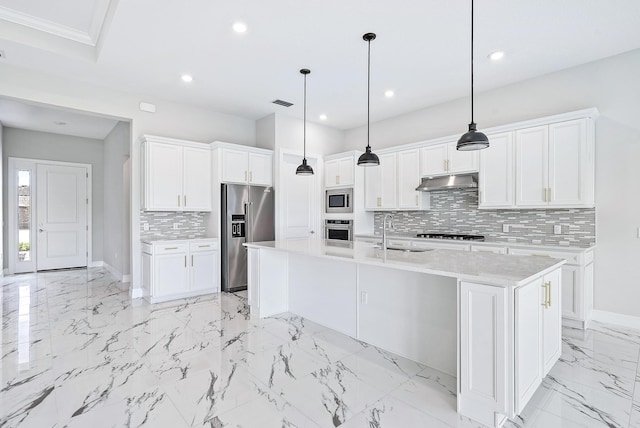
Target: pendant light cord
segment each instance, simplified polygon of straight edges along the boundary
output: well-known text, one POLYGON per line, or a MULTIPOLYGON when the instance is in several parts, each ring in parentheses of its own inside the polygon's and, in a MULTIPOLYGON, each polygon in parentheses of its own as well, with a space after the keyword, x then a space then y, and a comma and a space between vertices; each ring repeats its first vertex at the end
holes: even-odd
POLYGON ((473 50, 474 44, 474 0, 471 0, 471 122, 474 123, 474 48, 473 50))
POLYGON ((370 148, 370 44, 371 40, 368 40, 368 67, 367 94, 367 148, 371 149, 370 148))
POLYGON ((306 160, 306 115, 307 103, 306 99, 307 93, 307 74, 304 74, 304 97, 303 118, 303 159, 306 160))

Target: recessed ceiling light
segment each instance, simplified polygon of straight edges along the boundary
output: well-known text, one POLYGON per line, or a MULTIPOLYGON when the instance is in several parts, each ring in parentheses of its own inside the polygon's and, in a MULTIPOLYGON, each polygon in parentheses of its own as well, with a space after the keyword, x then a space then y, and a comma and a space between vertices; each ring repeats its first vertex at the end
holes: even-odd
POLYGON ((56 125, 60 126, 64 126, 68 124, 67 123, 63 121, 54 121, 53 123, 56 125))
POLYGON ((247 25, 241 22, 237 22, 233 24, 233 30, 238 33, 245 33, 247 30, 247 25))
POLYGON ((322 114, 319 116, 320 120, 325 120, 327 119, 327 115, 326 114, 322 114))
POLYGON ((505 53, 504 51, 497 51, 490 53, 488 56, 489 59, 496 61, 501 59, 504 57, 505 53))
POLYGON ((192 76, 187 74, 183 74, 182 76, 181 74, 181 78, 184 82, 189 83, 193 81, 193 77, 192 76))
POLYGON ((394 91, 390 90, 386 90, 388 91, 385 91, 384 95, 388 98, 390 98, 394 96, 394 91))

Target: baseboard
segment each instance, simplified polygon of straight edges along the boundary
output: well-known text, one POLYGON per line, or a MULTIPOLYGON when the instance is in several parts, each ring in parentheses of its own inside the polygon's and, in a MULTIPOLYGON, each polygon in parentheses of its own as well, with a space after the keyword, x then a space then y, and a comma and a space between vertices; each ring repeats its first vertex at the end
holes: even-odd
POLYGON ((143 293, 143 289, 139 288, 130 288, 130 295, 132 299, 135 299, 144 297, 143 293))
POLYGON ((612 324, 635 329, 640 329, 640 317, 633 316, 611 312, 598 310, 592 310, 592 320, 595 321, 612 324))
POLYGON ((124 282, 123 279, 123 274, 115 268, 106 262, 103 262, 103 267, 120 282, 124 282))
POLYGON ((89 262, 89 267, 102 267, 104 266, 104 262, 102 261, 93 261, 89 262))

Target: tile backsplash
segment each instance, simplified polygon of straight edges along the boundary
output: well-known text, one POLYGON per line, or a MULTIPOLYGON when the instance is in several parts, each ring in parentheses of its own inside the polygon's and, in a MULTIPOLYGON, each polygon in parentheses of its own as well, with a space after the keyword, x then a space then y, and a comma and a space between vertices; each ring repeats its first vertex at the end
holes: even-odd
POLYGON ((205 213, 197 212, 156 212, 140 211, 141 239, 189 239, 206 237, 204 217, 205 213), (149 230, 143 230, 146 222, 149 226, 149 230), (174 224, 178 224, 178 229, 173 229, 174 224))
MULTIPOLYGON (((584 247, 595 245, 596 237, 596 209, 534 209, 512 210, 478 210, 478 192, 474 189, 431 191, 431 209, 427 211, 404 211, 394 212, 395 230, 391 233, 402 234, 411 234, 423 232, 459 233, 484 235, 487 240, 532 244, 536 243, 546 245, 566 245, 584 247), (561 234, 557 235, 553 233, 554 225, 561 225, 561 234), (510 225, 510 231, 505 233, 502 228, 504 224, 510 225)), ((381 233, 384 212, 375 212, 374 228, 376 233, 381 233)))

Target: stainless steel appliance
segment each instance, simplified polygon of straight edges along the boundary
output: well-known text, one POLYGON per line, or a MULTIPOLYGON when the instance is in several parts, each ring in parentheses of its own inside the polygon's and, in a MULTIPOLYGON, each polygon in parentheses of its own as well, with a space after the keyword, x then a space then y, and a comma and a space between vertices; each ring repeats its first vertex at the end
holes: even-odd
POLYGON ((275 239, 274 191, 272 187, 221 184, 221 267, 222 291, 239 291, 247 288, 247 250, 241 244, 249 242, 271 241, 275 239))
POLYGON ((448 175, 435 177, 423 177, 419 186, 414 190, 419 191, 447 190, 448 189, 474 189, 478 187, 478 173, 471 173, 469 174, 448 175))
POLYGON ((459 234, 434 233, 433 233, 421 233, 417 234, 417 238, 435 239, 452 240, 475 241, 484 241, 485 237, 481 235, 459 234))
POLYGON ((332 189, 326 191, 325 212, 328 213, 353 213, 353 188, 346 188, 344 189, 332 189))
POLYGON ((335 220, 329 219, 325 221, 325 238, 329 239, 350 241, 354 238, 352 236, 353 228, 353 220, 335 220))

